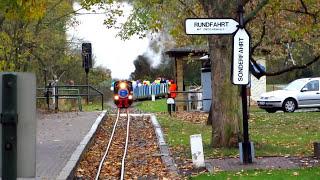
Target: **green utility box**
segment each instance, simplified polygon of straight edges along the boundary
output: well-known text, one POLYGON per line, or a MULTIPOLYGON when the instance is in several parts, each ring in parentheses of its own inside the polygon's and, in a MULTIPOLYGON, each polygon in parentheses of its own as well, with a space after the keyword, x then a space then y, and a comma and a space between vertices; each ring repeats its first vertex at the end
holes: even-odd
POLYGON ((1 72, 0 75, 0 112, 2 116, 0 126, 0 142, 1 146, 0 151, 0 179, 5 174, 3 170, 11 172, 8 173, 16 173, 18 178, 35 178, 36 174, 36 97, 36 79, 34 74, 30 73, 23 73, 1 72), (11 138, 13 142, 2 142, 5 136, 13 136, 12 134, 16 135, 15 139, 11 138), (17 167, 15 171, 7 168, 2 167, 4 163, 8 167, 12 167, 12 163, 17 167), (13 160, 13 163, 4 162, 3 156, 7 159, 13 160), (12 128, 17 132, 12 133, 12 128), (12 152, 11 149, 15 149, 12 152), (9 155, 10 157, 4 155, 9 155))

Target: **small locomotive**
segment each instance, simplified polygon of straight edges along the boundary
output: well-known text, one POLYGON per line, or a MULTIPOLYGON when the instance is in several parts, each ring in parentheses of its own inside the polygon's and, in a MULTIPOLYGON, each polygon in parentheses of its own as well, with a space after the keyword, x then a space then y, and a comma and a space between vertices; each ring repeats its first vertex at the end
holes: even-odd
POLYGON ((114 82, 114 86, 113 84, 114 90, 114 102, 118 108, 127 108, 132 104, 133 100, 133 90, 132 83, 131 81, 123 80, 122 81, 118 81, 114 82))

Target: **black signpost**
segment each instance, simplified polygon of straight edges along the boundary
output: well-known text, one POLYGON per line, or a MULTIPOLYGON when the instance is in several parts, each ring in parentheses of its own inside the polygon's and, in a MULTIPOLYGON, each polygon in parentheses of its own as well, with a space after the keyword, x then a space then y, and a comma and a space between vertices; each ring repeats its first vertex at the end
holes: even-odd
POLYGON ((249 138, 249 134, 248 121, 249 117, 248 113, 247 86, 250 82, 249 72, 249 68, 250 62, 249 63, 250 51, 250 35, 245 29, 244 16, 243 18, 244 10, 242 0, 238 0, 238 9, 239 23, 230 18, 208 19, 199 18, 195 19, 186 19, 185 25, 186 29, 186 34, 193 35, 224 35, 233 34, 233 52, 232 75, 232 83, 235 85, 240 85, 241 89, 243 120, 243 131, 242 154, 239 156, 243 157, 243 163, 245 164, 252 163, 251 146, 249 138))
POLYGON ((82 63, 84 70, 85 68, 86 76, 87 93, 88 94, 87 97, 87 105, 89 102, 89 79, 88 77, 89 69, 92 68, 92 48, 91 43, 82 43, 82 55, 83 63, 82 63))
MULTIPOLYGON (((242 106, 243 112, 242 111, 243 118, 243 144, 242 142, 243 162, 245 164, 252 163, 251 148, 249 137, 248 119, 249 119, 248 113, 247 90, 247 85, 241 85, 242 106)), ((243 19, 244 10, 242 0, 240 0, 239 2, 238 0, 238 5, 239 23, 239 27, 240 29, 244 29, 244 17, 243 19)), ((248 56, 250 57, 249 53, 248 56)))

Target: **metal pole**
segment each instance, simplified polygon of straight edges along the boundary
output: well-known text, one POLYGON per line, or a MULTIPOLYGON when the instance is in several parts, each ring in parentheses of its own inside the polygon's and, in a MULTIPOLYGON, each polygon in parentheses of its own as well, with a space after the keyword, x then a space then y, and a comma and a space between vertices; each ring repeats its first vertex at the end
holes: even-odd
POLYGON ((86 68, 86 78, 87 92, 87 99, 86 100, 88 106, 89 103, 89 80, 88 75, 89 69, 87 70, 86 68))
MULTIPOLYGON (((241 85, 242 106, 243 112, 242 110, 243 118, 243 145, 242 143, 243 151, 243 163, 245 164, 252 163, 251 148, 250 142, 249 139, 249 135, 248 118, 249 120, 248 111, 247 93, 247 89, 246 85, 241 85)), ((238 3, 239 22, 239 28, 244 28, 244 17, 243 19, 244 10, 242 0, 239 0, 238 3)))
POLYGON ((47 85, 47 69, 44 69, 44 87, 48 86, 47 85))
POLYGON ((102 101, 101 107, 102 105, 102 112, 104 108, 104 95, 102 93, 101 98, 102 96, 101 103, 102 101))
POLYGON ((55 112, 57 113, 59 110, 59 101, 58 103, 59 99, 58 101, 59 98, 58 91, 59 93, 58 88, 58 87, 53 88, 55 89, 55 112))
POLYGON ((16 180, 17 176, 17 124, 18 120, 17 109, 17 76, 13 74, 3 74, 2 91, 2 112, 1 116, 2 132, 2 180, 16 180))

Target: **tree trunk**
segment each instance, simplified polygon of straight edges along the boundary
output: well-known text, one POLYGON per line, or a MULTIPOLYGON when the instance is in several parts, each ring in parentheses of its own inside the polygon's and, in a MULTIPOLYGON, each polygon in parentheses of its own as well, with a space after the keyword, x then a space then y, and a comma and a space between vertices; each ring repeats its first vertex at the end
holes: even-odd
MULTIPOLYGON (((229 147, 237 145, 240 133, 241 116, 240 109, 241 109, 239 88, 231 84, 231 72, 232 50, 232 35, 223 36, 221 35, 212 35, 208 36, 210 57, 211 58, 212 80, 212 107, 211 111, 212 131, 212 147, 229 147)), ((212 1, 204 0, 199 2, 201 2, 205 10, 210 18, 236 17, 236 8, 237 6, 236 1, 226 0, 220 0, 212 1)))

